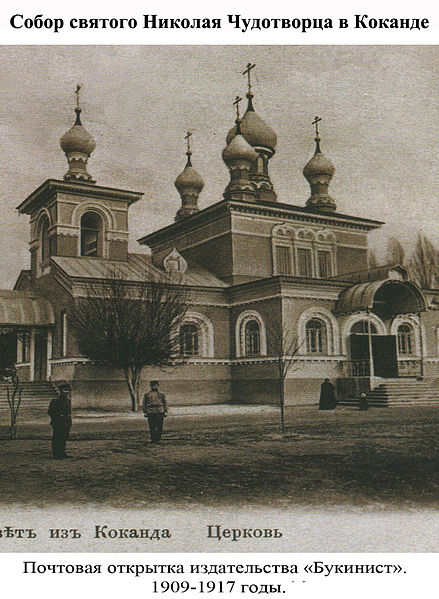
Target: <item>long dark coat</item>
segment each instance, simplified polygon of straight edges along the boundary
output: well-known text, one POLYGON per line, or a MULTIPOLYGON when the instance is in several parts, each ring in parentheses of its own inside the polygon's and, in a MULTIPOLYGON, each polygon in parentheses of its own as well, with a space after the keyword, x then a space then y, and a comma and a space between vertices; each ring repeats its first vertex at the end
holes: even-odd
POLYGON ((321 386, 320 398, 319 403, 319 410, 332 410, 336 408, 337 402, 335 392, 335 388, 333 384, 329 381, 324 381, 321 386))

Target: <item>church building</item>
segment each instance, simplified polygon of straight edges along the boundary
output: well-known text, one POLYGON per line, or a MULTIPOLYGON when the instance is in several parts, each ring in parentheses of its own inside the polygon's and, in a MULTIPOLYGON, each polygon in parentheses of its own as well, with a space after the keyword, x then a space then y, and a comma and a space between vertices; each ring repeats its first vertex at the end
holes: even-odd
MULTIPOLYGON (((15 363, 21 380, 31 384, 71 382, 73 406, 77 408, 129 409, 129 398, 123 374, 81 356, 69 325, 69 312, 77 299, 85 297, 88 284, 108 278, 114 267, 130 285, 161 273, 177 271, 190 292, 191 304, 179 331, 181 364, 163 371, 148 369, 147 378, 159 379, 171 405, 234 403, 264 404, 278 402, 278 351, 273 340, 274 332, 281 330, 297 339, 297 356, 285 382, 286 404, 316 404, 322 381, 327 378, 336 383, 339 399, 357 397, 361 391, 391 388, 395 394, 411 385, 411 397, 431 398, 439 373, 439 290, 421 289, 409 278, 406 269, 398 265, 368 268, 368 234, 384 223, 339 212, 329 189, 335 168, 323 151, 317 116, 315 120, 315 153, 302 170, 310 186, 310 196, 294 205, 277 196, 269 165, 276 150, 277 135, 255 110, 249 70, 246 113, 240 119, 237 99, 237 120, 227 135, 222 157, 230 173, 222 198, 214 198, 208 207, 200 210, 197 201, 205 184, 193 165, 189 134, 187 138, 187 164, 174 183, 182 199, 170 224, 139 239, 142 250, 132 254, 128 249, 128 215, 131 205, 143 197, 141 192, 100 186, 88 172, 88 162, 96 143, 81 122, 81 109, 77 101, 75 124, 60 139, 69 167, 63 179, 49 178, 18 205, 18 211, 29 216, 31 268, 21 272, 13 290, 0 291, 0 326, 17 333, 15 363)), ((148 386, 144 377, 140 388, 148 386)))

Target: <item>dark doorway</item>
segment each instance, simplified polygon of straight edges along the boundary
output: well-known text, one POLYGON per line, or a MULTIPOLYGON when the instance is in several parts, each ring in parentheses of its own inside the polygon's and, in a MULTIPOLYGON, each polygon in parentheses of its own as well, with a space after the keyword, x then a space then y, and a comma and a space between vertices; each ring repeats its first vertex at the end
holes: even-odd
POLYGON ((34 377, 34 381, 46 381, 47 373, 47 336, 42 333, 36 332, 35 337, 35 354, 34 377))
POLYGON ((4 375, 8 374, 8 371, 13 368, 16 361, 17 355, 16 333, 0 333, 0 375, 4 375))
MULTIPOLYGON (((371 335, 374 373, 375 376, 385 378, 394 378, 398 377, 397 349, 396 348, 396 336, 390 335, 371 335)), ((351 361, 361 361, 365 363, 362 371, 364 376, 370 376, 370 367, 367 362, 370 360, 369 345, 369 339, 368 335, 362 334, 354 334, 350 335, 351 361)))
POLYGON ((397 349, 396 346, 396 336, 392 335, 388 335, 384 336, 381 335, 372 337, 372 346, 374 370, 375 377, 394 378, 398 377, 397 349))

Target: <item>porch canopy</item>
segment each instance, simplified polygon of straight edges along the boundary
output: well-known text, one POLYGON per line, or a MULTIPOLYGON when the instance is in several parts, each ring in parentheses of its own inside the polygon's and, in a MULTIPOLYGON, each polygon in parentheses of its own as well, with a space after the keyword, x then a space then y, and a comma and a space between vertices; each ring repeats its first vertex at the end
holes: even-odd
POLYGON ((55 313, 52 304, 46 299, 27 292, 12 290, 0 290, 0 327, 36 327, 51 326, 55 324, 55 313))
POLYGON ((336 308, 336 312, 348 314, 355 312, 373 312, 383 319, 390 318, 398 314, 418 313, 426 310, 427 306, 426 300, 420 288, 410 281, 404 281, 388 279, 361 283, 348 288, 341 292, 337 301, 336 308))

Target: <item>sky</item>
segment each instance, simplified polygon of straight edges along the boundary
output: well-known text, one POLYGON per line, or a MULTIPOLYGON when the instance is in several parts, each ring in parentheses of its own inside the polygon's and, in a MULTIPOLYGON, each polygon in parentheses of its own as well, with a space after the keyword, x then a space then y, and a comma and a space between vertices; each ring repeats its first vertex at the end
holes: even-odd
POLYGON ((309 196, 309 187, 301 172, 314 150, 312 119, 319 115, 322 149, 337 168, 329 189, 339 212, 386 221, 386 227, 370 236, 371 246, 383 254, 388 236, 397 236, 410 251, 419 231, 426 233, 439 247, 439 46, 11 46, 0 46, 1 154, 0 169, 0 288, 11 288, 22 268, 29 268, 29 216, 17 214, 16 206, 47 178, 62 179, 68 165, 58 141, 74 122, 75 84, 81 83, 82 122, 98 144, 87 165, 97 184, 143 192, 145 197, 130 208, 130 250, 143 251, 136 239, 173 221, 181 202, 173 183, 185 164, 185 133, 192 130, 193 164, 206 183, 199 200, 200 209, 220 200, 230 177, 221 157, 228 130, 234 125, 234 97, 246 93, 246 78, 241 74, 248 62, 256 63, 253 79, 254 107, 279 136, 276 153, 270 162, 271 177, 280 201, 303 206, 309 196))

